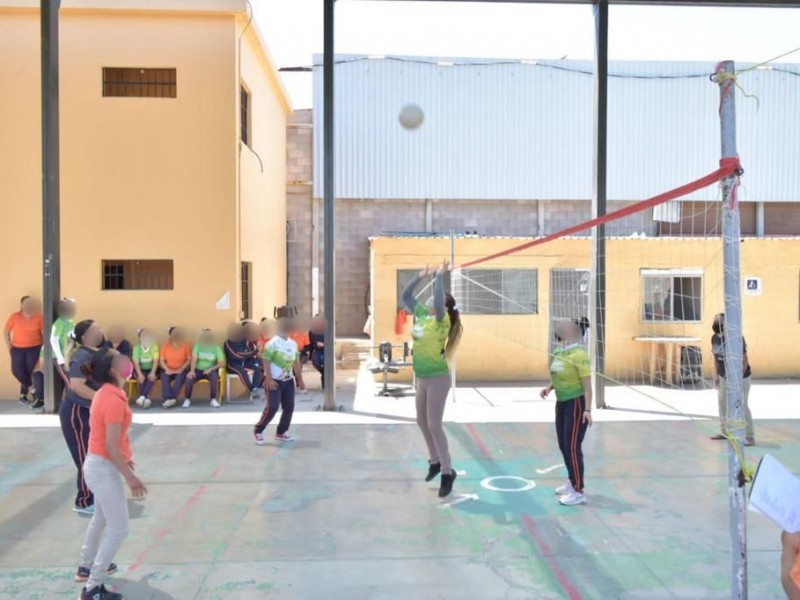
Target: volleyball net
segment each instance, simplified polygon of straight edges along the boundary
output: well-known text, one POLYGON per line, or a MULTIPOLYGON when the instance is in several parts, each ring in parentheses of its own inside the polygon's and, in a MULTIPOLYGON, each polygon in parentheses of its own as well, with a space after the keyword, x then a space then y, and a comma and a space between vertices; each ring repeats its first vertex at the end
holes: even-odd
MULTIPOLYGON (((557 343, 554 332, 560 321, 588 318, 591 326, 584 342, 591 353, 602 352, 605 367, 597 374, 611 384, 630 386, 660 401, 675 398, 658 391, 712 387, 714 374, 711 339, 714 315, 725 311, 722 230, 723 208, 721 199, 704 201, 686 200, 688 196, 741 172, 738 158, 722 158, 718 168, 697 179, 646 200, 630 203, 599 217, 529 240, 478 237, 452 233, 450 245, 453 268, 447 275, 447 287, 455 297, 466 330, 458 358, 457 372, 460 380, 547 380, 549 359, 557 343), (591 236, 600 225, 606 229, 605 257, 606 292, 602 310, 605 334, 600 343, 596 338, 595 280, 592 268, 595 248, 591 236)), ((428 301, 433 288, 430 284, 419 287, 417 300, 428 301)))

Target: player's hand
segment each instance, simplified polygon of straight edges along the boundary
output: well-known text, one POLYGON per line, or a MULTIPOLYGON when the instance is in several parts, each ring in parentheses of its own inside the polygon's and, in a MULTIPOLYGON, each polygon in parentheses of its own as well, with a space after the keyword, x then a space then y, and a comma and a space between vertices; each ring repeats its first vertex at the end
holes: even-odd
POLYGON ((132 471, 135 470, 135 463, 134 461, 130 461, 127 463, 129 467, 132 471))
POLYGON ((444 260, 441 266, 437 269, 436 274, 437 276, 442 275, 450 270, 450 265, 449 260, 444 260))
POLYGON ((583 412, 583 422, 587 424, 589 428, 593 426, 593 420, 592 416, 591 411, 588 410, 583 412))
POLYGON ((277 381, 273 380, 270 380, 268 384, 268 388, 273 391, 277 391, 279 388, 277 381))
POLYGON ((720 376, 719 375, 715 375, 714 378, 714 384, 715 388, 719 388, 721 380, 720 376))
POLYGON ((540 396, 542 400, 547 399, 551 391, 549 387, 548 387, 541 389, 540 396))
POLYGON ((210 375, 212 371, 211 369, 206 369, 208 370, 204 370, 203 373, 204 376, 208 376, 210 375))
POLYGON ((430 265, 426 265, 424 269, 420 271, 419 275, 421 279, 430 276, 432 272, 430 265))
POLYGON ((137 374, 137 381, 139 385, 144 384, 145 380, 145 378, 143 374, 139 374, 138 376, 137 374))
POLYGON ((186 378, 191 380, 194 379, 196 375, 195 372, 191 371, 188 374, 187 372, 186 378))
POLYGON ((138 477, 134 475, 132 475, 126 480, 131 490, 131 492, 134 498, 143 498, 147 493, 147 489, 138 477))
POLYGON ((147 378, 150 382, 155 382, 156 380, 156 375, 154 371, 150 373, 147 378))

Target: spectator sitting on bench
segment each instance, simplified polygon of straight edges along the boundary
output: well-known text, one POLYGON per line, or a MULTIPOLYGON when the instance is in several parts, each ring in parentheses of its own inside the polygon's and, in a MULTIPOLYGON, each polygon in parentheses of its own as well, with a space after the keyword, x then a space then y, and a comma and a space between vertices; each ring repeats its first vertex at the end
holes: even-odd
POLYGON ((142 327, 138 332, 139 344, 133 349, 133 361, 139 389, 139 396, 136 402, 137 406, 146 409, 151 406, 150 394, 158 376, 160 349, 153 336, 151 331, 142 327))
POLYGON ((260 334, 259 345, 259 356, 262 355, 267 343, 271 340, 274 335, 274 329, 273 322, 268 319, 265 316, 261 321, 259 327, 260 334))
POLYGON ((292 331, 290 332, 289 336, 297 345, 300 355, 300 367, 295 371, 295 376, 297 387, 297 393, 300 395, 306 395, 308 391, 302 376, 302 366, 309 362, 310 348, 309 332, 304 320, 300 318, 296 317, 298 311, 293 307, 284 307, 291 311, 294 315, 292 331))
POLYGON ((214 335, 211 329, 206 329, 201 332, 200 338, 194 346, 192 353, 192 363, 186 380, 185 391, 186 398, 183 403, 183 408, 190 408, 194 383, 201 380, 208 380, 210 388, 210 405, 214 408, 221 407, 218 401, 219 393, 219 371, 225 364, 225 358, 222 348, 216 343, 214 335))
POLYGON ((258 328, 251 322, 230 325, 228 333, 228 338, 224 345, 224 350, 228 373, 238 376, 242 384, 249 393, 252 400, 266 397, 263 385, 264 381, 263 364, 259 356, 258 347, 256 341, 250 341, 249 337, 259 338, 258 328), (248 370, 252 370, 252 377, 248 374, 248 370))
POLYGON ((132 360, 133 350, 131 345, 125 338, 125 334, 124 329, 120 326, 111 326, 108 331, 108 338, 106 344, 107 347, 114 350, 132 360))
POLYGON ((161 377, 162 397, 164 398, 163 407, 168 408, 175 406, 184 384, 192 359, 192 350, 190 345, 186 342, 183 330, 178 327, 170 327, 169 332, 169 340, 161 349, 161 377))

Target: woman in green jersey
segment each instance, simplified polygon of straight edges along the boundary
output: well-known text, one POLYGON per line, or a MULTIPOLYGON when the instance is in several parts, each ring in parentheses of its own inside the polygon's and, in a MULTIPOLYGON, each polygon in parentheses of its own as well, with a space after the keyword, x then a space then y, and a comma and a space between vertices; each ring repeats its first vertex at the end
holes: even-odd
POLYGON ((559 343, 553 354, 550 370, 551 383, 541 392, 541 398, 546 399, 552 390, 556 392, 556 417, 555 422, 558 442, 569 476, 569 481, 555 490, 560 503, 567 506, 572 506, 586 503, 587 499, 584 490, 584 459, 582 449, 582 443, 588 429, 592 424, 591 407, 592 403, 591 366, 589 356, 583 345, 583 340, 589 328, 589 321, 585 317, 580 320, 559 323, 556 328, 556 338, 559 343))
POLYGON ((440 499, 451 494, 456 474, 452 467, 447 438, 443 426, 443 415, 451 383, 451 379, 448 362, 454 355, 463 331, 455 299, 444 291, 444 274, 450 267, 446 261, 441 269, 433 270, 427 267, 409 283, 402 295, 405 306, 415 319, 412 334, 414 340, 413 355, 413 366, 416 379, 416 400, 417 422, 424 437, 429 451, 429 470, 425 480, 430 482, 441 472, 440 499), (432 306, 422 304, 416 301, 415 291, 421 280, 434 275, 432 306))

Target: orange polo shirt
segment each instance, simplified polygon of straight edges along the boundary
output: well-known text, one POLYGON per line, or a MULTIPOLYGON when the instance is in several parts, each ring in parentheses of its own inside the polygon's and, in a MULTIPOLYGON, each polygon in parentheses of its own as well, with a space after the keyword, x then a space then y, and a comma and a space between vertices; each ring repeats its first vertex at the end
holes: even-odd
POLYGON ((110 384, 104 384, 95 394, 91 404, 89 424, 90 428, 88 448, 89 453, 110 459, 106 446, 106 425, 117 424, 121 425, 119 448, 126 461, 130 462, 132 455, 130 441, 128 433, 132 420, 132 412, 128 404, 128 398, 122 389, 110 384))
POLYGON ((303 352, 307 348, 310 343, 309 335, 307 331, 301 331, 297 332, 293 332, 289 334, 289 338, 293 340, 297 344, 299 352, 303 352))
POLYGON ((44 325, 42 313, 29 317, 25 317, 21 311, 12 314, 8 319, 5 325, 5 332, 11 333, 12 346, 16 348, 29 348, 43 345, 43 337, 44 325))
POLYGON ((181 345, 177 347, 168 341, 161 349, 161 357, 164 361, 168 369, 177 371, 184 367, 186 363, 191 361, 192 353, 191 346, 187 343, 181 345))

